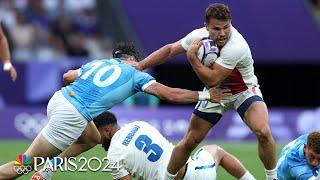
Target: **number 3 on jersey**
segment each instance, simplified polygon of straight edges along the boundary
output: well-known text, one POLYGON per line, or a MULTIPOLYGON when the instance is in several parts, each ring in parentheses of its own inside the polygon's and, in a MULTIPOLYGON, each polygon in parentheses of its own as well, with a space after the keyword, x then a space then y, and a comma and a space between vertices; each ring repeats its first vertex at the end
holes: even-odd
POLYGON ((109 86, 115 82, 120 77, 121 73, 121 69, 119 66, 115 65, 108 65, 103 67, 98 70, 98 68, 102 66, 105 63, 102 61, 97 61, 92 63, 91 68, 82 75, 81 76, 80 78, 84 80, 86 80, 89 76, 95 72, 93 79, 93 82, 96 86, 101 87, 105 87, 109 86), (109 71, 113 71, 111 75, 109 75, 106 79, 102 80, 101 81, 102 76, 109 72, 109 71))
POLYGON ((141 151, 142 151, 147 154, 151 151, 150 155, 147 158, 148 160, 152 162, 156 162, 161 156, 163 152, 163 150, 160 146, 156 144, 152 144, 152 140, 146 135, 141 135, 136 139, 135 144, 135 146, 141 151))

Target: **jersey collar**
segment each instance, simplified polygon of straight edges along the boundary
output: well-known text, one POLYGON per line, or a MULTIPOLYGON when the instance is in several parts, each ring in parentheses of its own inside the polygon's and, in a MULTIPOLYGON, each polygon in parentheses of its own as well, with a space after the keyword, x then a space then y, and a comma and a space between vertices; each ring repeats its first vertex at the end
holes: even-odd
POLYGON ((122 60, 119 58, 113 58, 108 60, 111 61, 113 63, 117 63, 118 64, 122 63, 122 60))

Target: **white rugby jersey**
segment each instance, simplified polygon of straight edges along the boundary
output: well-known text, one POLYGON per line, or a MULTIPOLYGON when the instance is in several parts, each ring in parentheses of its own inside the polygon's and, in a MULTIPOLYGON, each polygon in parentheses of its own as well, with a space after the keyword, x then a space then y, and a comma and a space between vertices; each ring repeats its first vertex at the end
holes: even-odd
MULTIPOLYGON (((233 69, 232 73, 218 86, 225 88, 229 88, 233 94, 245 91, 249 88, 259 87, 256 76, 255 77, 254 72, 253 61, 250 49, 246 41, 243 37, 235 28, 231 26, 230 37, 226 44, 223 47, 218 55, 219 56, 215 62, 216 63, 228 69, 233 69)), ((182 47, 187 50, 189 46, 194 40, 203 38, 204 37, 209 37, 209 33, 204 26, 203 28, 197 29, 194 30, 183 38, 181 42, 182 47)))
POLYGON ((107 155, 108 160, 112 163, 117 162, 121 162, 123 163, 122 167, 118 170, 113 170, 111 173, 114 179, 118 179, 125 176, 129 174, 134 175, 139 179, 145 179, 149 180, 154 179, 161 179, 164 175, 166 168, 171 156, 174 146, 166 139, 161 135, 159 131, 146 122, 140 121, 136 121, 126 125, 114 134, 107 155))

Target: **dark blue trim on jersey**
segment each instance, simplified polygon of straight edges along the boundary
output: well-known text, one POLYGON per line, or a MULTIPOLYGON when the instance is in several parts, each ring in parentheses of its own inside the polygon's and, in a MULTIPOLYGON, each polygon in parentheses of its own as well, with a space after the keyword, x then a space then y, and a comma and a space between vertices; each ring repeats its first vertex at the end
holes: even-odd
POLYGON ((210 165, 198 166, 195 167, 195 170, 199 170, 203 169, 212 168, 215 166, 215 163, 214 163, 210 165))
POLYGON ((243 120, 244 118, 245 112, 247 111, 251 104, 257 101, 264 101, 260 96, 256 95, 254 96, 253 96, 247 99, 238 107, 237 111, 239 115, 240 115, 243 120))
POLYGON ((213 126, 221 119, 222 115, 218 113, 210 113, 202 112, 196 109, 194 109, 193 114, 211 123, 213 126))

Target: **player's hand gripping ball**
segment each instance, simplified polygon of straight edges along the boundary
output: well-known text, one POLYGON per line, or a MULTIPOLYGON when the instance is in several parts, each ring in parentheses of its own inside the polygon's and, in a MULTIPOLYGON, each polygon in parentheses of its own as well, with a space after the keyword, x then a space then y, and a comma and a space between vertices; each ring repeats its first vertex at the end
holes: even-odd
POLYGON ((219 50, 214 41, 208 38, 203 38, 202 40, 203 44, 199 49, 197 54, 199 59, 200 59, 201 63, 208 67, 212 66, 213 64, 216 60, 218 56, 219 50))

